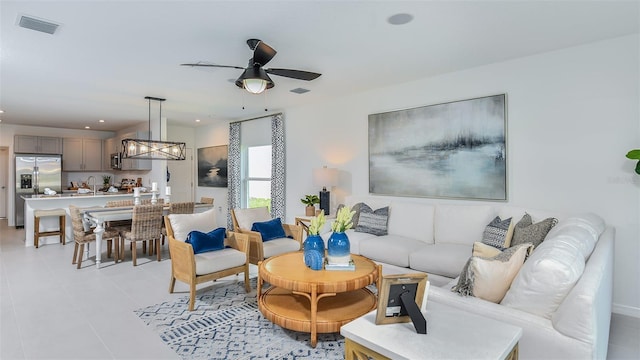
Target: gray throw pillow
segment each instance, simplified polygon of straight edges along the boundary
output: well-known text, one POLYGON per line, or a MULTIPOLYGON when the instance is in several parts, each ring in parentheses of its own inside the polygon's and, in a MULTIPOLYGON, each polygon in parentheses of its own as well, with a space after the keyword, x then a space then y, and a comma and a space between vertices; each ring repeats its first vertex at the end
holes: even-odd
POLYGON ((356 232, 360 232, 369 233, 377 236, 388 235, 387 227, 389 212, 389 206, 372 211, 370 207, 364 204, 360 209, 358 223, 355 229, 356 232))
POLYGON ((511 244, 513 232, 513 228, 512 217, 504 220, 497 216, 487 225, 484 232, 483 231, 482 243, 492 246, 502 251, 510 246, 511 244))
POLYGON ((370 211, 371 209, 369 206, 364 203, 360 202, 352 206, 351 210, 356 212, 355 213, 352 218, 352 222, 354 229, 357 225, 359 220, 359 216, 361 211, 362 206, 369 209, 370 211))
POLYGON ((511 247, 526 243, 533 243, 534 248, 541 244, 550 230, 558 223, 558 219, 554 218, 547 218, 537 223, 533 224, 531 217, 527 212, 522 219, 515 225, 514 232, 511 243, 511 247))

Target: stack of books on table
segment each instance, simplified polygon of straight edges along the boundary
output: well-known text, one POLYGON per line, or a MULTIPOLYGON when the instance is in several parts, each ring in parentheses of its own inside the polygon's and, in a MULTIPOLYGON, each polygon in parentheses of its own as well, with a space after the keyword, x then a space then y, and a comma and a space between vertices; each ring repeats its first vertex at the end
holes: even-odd
POLYGON ((355 271, 355 264, 353 260, 350 260, 348 263, 336 264, 325 261, 325 270, 336 271, 355 271))

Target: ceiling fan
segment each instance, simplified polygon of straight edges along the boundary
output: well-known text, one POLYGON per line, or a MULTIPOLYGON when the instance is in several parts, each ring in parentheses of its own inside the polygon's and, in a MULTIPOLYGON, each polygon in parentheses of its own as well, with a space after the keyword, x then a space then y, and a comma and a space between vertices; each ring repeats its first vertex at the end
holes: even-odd
POLYGON ((299 70, 272 68, 263 68, 277 53, 273 48, 258 39, 248 39, 247 44, 253 52, 253 57, 249 59, 248 66, 245 68, 237 66, 221 65, 198 63, 179 64, 182 66, 214 67, 239 69, 244 70, 240 77, 236 80, 235 84, 239 87, 246 90, 251 93, 256 94, 262 93, 266 89, 274 88, 274 83, 268 75, 269 74, 296 79, 309 81, 318 78, 322 74, 299 70))

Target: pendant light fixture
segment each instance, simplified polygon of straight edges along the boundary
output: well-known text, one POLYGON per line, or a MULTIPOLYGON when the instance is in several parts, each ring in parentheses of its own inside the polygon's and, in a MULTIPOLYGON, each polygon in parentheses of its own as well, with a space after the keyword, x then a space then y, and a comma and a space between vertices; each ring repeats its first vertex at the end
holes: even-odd
POLYGON ((160 139, 162 130, 162 104, 166 99, 154 97, 146 96, 149 106, 149 126, 148 139, 122 139, 122 159, 129 159, 164 160, 186 160, 186 142, 178 142, 155 140, 151 140, 151 101, 159 101, 159 115, 160 139))

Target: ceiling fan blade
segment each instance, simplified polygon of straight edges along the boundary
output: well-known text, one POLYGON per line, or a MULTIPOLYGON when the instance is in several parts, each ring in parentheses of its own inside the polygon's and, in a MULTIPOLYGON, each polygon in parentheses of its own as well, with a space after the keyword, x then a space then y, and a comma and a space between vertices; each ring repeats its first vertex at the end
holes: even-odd
POLYGON ((287 77, 296 79, 309 81, 318 78, 322 74, 311 72, 298 70, 273 68, 271 69, 264 69, 267 73, 279 76, 287 77))
POLYGON ((268 45, 261 41, 259 41, 256 46, 254 51, 253 58, 254 63, 258 63, 262 66, 266 65, 276 54, 278 52, 272 48, 268 45))
POLYGON ((239 69, 244 70, 245 68, 237 66, 218 65, 214 64, 194 63, 186 63, 184 64, 179 64, 182 66, 201 67, 211 67, 230 68, 239 69))

